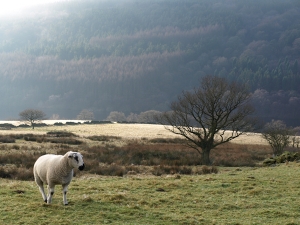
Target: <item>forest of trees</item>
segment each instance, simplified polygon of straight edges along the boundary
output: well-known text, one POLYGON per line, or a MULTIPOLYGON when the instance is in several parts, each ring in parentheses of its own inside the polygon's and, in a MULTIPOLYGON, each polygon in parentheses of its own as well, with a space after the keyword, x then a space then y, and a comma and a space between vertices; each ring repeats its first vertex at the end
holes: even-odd
POLYGON ((163 111, 169 109, 169 104, 184 90, 189 90, 198 85, 201 77, 208 74, 216 75, 248 84, 253 94, 258 115, 264 120, 280 119, 293 126, 300 126, 300 34, 300 2, 296 0, 255 0, 251 1, 229 0, 188 0, 184 1, 176 0, 123 0, 101 1, 92 0, 88 1, 68 1, 55 3, 43 8, 33 8, 24 16, 0 19, 0 107, 0 118, 5 119, 15 118, 24 108, 37 108, 46 112, 49 117, 54 114, 64 118, 73 119, 84 109, 92 111, 96 120, 106 119, 112 111, 122 112, 126 116, 152 110, 163 111))

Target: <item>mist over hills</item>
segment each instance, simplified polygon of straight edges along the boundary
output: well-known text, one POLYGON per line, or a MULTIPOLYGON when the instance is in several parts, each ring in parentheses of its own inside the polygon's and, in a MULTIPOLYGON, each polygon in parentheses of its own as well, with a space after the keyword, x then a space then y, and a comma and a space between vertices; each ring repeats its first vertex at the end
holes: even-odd
POLYGON ((98 1, 68 1, 32 8, 24 17, 0 18, 0 107, 0 119, 18 118, 18 113, 27 108, 37 108, 42 110, 50 117, 54 114, 61 118, 74 119, 84 108, 93 111, 96 120, 103 120, 113 111, 138 114, 148 110, 167 111, 170 103, 184 90, 189 90, 198 85, 200 77, 209 73, 248 83, 254 95, 258 115, 265 120, 280 119, 293 126, 300 126, 300 2, 296 0, 255 0, 251 1, 229 0, 188 0, 184 1, 174 0, 156 0, 152 1, 126 0, 98 1))

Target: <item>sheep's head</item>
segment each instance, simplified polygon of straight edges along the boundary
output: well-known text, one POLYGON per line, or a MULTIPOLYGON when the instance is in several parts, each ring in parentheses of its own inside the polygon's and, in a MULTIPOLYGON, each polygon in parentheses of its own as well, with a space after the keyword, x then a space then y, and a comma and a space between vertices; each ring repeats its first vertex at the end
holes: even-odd
POLYGON ((79 152, 73 152, 71 151, 67 153, 70 160, 69 160, 72 167, 77 168, 80 170, 83 170, 85 166, 84 164, 83 157, 79 152))

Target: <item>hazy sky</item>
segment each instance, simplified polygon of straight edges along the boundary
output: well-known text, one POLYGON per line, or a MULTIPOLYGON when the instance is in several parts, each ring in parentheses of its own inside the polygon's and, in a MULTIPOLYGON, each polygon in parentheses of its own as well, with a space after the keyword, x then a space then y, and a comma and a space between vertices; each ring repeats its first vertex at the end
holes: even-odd
POLYGON ((0 16, 4 16, 15 15, 21 14, 23 10, 32 6, 44 4, 53 2, 64 1, 62 0, 0 0, 0 16))

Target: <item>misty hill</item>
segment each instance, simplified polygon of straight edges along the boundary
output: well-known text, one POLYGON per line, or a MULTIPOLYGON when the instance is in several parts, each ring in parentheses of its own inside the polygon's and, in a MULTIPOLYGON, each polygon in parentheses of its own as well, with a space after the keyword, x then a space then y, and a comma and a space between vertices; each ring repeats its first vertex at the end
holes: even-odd
POLYGON ((248 83, 253 92, 259 115, 266 120, 280 119, 293 126, 300 126, 300 92, 300 2, 296 0, 256 0, 250 1, 228 0, 185 0, 148 0, 144 1, 130 0, 94 1, 69 1, 33 8, 24 15, 16 18, 0 18, 0 107, 0 119, 17 118, 18 113, 27 108, 38 108, 45 111, 50 118, 54 113, 62 118, 73 119, 83 109, 94 111, 95 119, 100 120, 105 119, 111 111, 118 111, 127 114, 133 113, 137 114, 149 110, 167 111, 169 103, 184 90, 189 90, 198 85, 200 77, 207 74, 213 74, 248 83))

